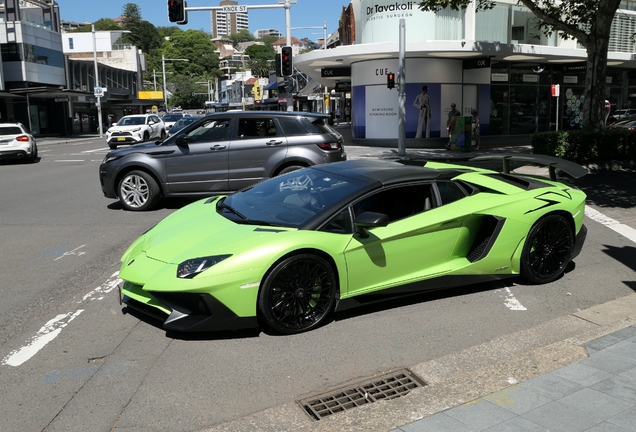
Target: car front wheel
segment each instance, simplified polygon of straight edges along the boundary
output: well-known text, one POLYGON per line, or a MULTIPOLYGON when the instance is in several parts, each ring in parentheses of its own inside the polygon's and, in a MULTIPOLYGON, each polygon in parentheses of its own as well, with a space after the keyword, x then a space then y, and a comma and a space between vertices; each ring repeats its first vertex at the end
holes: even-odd
POLYGON ((562 215, 552 214, 541 219, 531 228, 525 243, 521 258, 521 276, 531 283, 540 284, 552 282, 562 275, 571 258, 574 244, 574 237, 573 232, 567 220, 562 215))
POLYGON ((275 265, 265 280, 259 292, 257 305, 259 316, 265 324, 274 330, 283 334, 294 334, 312 330, 325 322, 334 307, 337 282, 335 273, 331 265, 324 259, 318 256, 310 254, 299 254, 287 258, 275 265))
POLYGON ((135 170, 126 174, 119 183, 118 188, 118 196, 125 209, 132 211, 144 211, 153 207, 156 203, 160 196, 159 194, 160 190, 156 181, 146 172, 135 170))

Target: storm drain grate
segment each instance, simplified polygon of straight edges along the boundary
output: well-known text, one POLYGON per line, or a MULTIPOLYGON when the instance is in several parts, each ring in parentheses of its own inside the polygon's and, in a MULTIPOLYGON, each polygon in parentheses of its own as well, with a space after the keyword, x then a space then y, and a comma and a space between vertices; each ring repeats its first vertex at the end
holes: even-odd
POLYGON ((392 373, 377 377, 323 394, 305 399, 298 402, 312 419, 319 420, 333 414, 377 401, 394 399, 408 394, 412 389, 425 386, 427 384, 407 369, 403 369, 392 373))

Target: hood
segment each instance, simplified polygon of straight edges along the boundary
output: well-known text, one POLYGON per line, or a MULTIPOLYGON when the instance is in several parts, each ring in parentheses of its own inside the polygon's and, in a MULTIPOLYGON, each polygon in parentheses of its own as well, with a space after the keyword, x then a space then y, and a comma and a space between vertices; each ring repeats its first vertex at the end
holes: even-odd
POLYGON ((202 200, 188 206, 166 218, 146 234, 143 249, 148 257, 165 263, 178 264, 188 259, 209 256, 230 254, 235 255, 252 248, 260 242, 267 242, 269 238, 288 231, 297 231, 293 228, 265 227, 254 225, 238 224, 216 213, 216 200, 208 204, 202 200))

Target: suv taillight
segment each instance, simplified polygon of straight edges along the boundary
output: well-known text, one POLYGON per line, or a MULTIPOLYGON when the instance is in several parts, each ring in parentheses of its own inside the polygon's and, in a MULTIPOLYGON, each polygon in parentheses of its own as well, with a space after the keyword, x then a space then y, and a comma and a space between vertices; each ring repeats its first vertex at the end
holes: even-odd
POLYGON ((339 142, 332 142, 330 143, 321 143, 317 144, 322 150, 331 151, 336 150, 340 150, 341 146, 339 142))
POLYGON ((15 140, 21 142, 28 142, 29 140, 28 136, 24 135, 21 135, 17 137, 16 136, 15 140))

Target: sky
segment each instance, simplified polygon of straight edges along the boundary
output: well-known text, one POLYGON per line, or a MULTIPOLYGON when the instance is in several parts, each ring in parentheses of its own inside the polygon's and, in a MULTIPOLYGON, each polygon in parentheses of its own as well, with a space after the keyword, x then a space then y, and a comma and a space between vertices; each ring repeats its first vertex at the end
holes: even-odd
MULTIPOLYGON (((101 18, 115 18, 121 15, 124 5, 128 3, 136 3, 140 8, 142 19, 151 23, 157 27, 177 25, 168 21, 167 12, 167 0, 110 0, 104 3, 93 0, 56 0, 59 6, 61 20, 77 22, 94 22, 101 18)), ((327 36, 337 30, 343 6, 348 6, 350 0, 297 0, 297 4, 291 4, 290 13, 291 35, 299 39, 307 38, 313 41, 322 38, 324 33, 323 28, 325 21, 327 25, 327 36), (292 29, 295 27, 319 27, 307 29, 292 29)), ((248 9, 250 34, 259 29, 278 29, 285 37, 285 9, 281 7, 268 9, 248 9)), ((180 27, 184 30, 189 29, 202 30, 210 34, 211 30, 210 11, 188 11, 188 24, 180 27)), ((220 0, 188 0, 188 7, 206 7, 219 6, 220 0)), ((238 5, 278 5, 278 0, 238 0, 238 5)))

